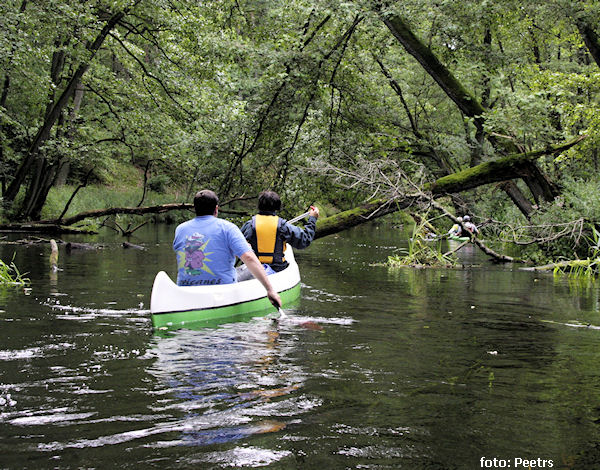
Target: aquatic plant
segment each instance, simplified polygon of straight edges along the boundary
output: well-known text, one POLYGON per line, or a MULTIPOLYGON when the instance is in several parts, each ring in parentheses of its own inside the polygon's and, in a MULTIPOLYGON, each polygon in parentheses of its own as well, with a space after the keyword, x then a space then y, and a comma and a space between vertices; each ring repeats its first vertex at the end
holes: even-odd
POLYGON ((600 271, 600 233, 595 227, 591 227, 591 236, 586 236, 586 240, 588 244, 590 257, 583 260, 575 260, 562 263, 557 263, 553 271, 555 275, 561 275, 568 274, 570 277, 580 279, 595 279, 600 271))
POLYGON ((20 273, 13 260, 9 265, 0 259, 0 286, 18 286, 23 287, 28 286, 30 282, 29 278, 25 277, 25 274, 20 273))
POLYGON ((421 223, 416 223, 413 227, 412 235, 408 241, 408 245, 406 249, 402 248, 397 250, 398 254, 388 256, 387 267, 415 266, 450 266, 456 264, 456 259, 449 255, 443 253, 441 247, 441 242, 429 231, 427 219, 423 218, 421 223))

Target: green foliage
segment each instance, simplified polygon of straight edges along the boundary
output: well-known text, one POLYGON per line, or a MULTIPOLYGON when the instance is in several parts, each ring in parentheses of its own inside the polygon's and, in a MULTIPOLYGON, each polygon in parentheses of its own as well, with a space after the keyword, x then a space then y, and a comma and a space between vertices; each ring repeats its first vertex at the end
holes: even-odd
MULTIPOLYGON (((413 59, 384 25, 376 1, 300 0, 296 2, 253 0, 170 1, 166 9, 164 0, 70 2, 63 0, 36 3, 7 0, 0 5, 0 62, 6 100, 0 106, 0 178, 8 185, 28 155, 33 138, 38 134, 50 108, 65 89, 77 67, 87 65, 79 95, 69 98, 36 157, 46 166, 31 165, 18 197, 5 214, 19 218, 22 205, 42 193, 42 217, 57 216, 79 182, 91 171, 96 183, 129 187, 135 190, 84 188, 73 201, 69 214, 95 208, 136 205, 142 196, 140 170, 150 163, 147 203, 187 199, 201 186, 217 190, 222 200, 248 197, 268 187, 279 191, 290 216, 316 201, 325 201, 336 209, 345 209, 392 190, 361 181, 345 186, 334 182, 323 169, 332 165, 353 172, 364 162, 390 162, 418 184, 472 166, 473 162, 498 158, 505 142, 520 150, 540 149, 585 133, 589 138, 563 154, 539 160, 543 172, 562 185, 563 198, 542 208, 533 226, 585 217, 600 222, 595 178, 600 164, 600 70, 588 52, 578 26, 584 22, 598 32, 598 7, 593 1, 533 0, 525 8, 518 0, 467 0, 462 2, 419 0, 391 3, 390 10, 401 17, 470 95, 485 108, 483 141, 472 118, 467 118, 421 63, 413 59), (38 176, 48 175, 50 185, 63 164, 69 164, 68 185, 52 187, 47 195, 33 186, 38 176), (88 49, 112 14, 123 9, 125 16, 111 31, 95 56, 88 49)), ((476 214, 508 224, 528 224, 510 200, 496 188, 480 188, 463 195, 476 214)), ((531 256, 566 256, 584 249, 569 239, 531 248, 531 256)), ((384 175, 393 183, 397 175, 389 171, 384 175)))
POLYGON ((168 175, 161 174, 148 179, 148 188, 153 191, 157 193, 163 194, 167 192, 168 187, 171 181, 168 175))
POLYGON ((453 266, 456 262, 455 258, 447 255, 442 252, 442 245, 441 241, 435 239, 433 235, 427 228, 427 221, 414 225, 411 238, 408 241, 408 247, 405 249, 399 249, 399 254, 392 255, 388 256, 387 266, 391 267, 416 266, 453 266))
POLYGON ((0 287, 11 286, 22 287, 26 287, 30 282, 28 278, 18 270, 18 269, 12 260, 10 264, 5 263, 3 260, 0 260, 0 287))

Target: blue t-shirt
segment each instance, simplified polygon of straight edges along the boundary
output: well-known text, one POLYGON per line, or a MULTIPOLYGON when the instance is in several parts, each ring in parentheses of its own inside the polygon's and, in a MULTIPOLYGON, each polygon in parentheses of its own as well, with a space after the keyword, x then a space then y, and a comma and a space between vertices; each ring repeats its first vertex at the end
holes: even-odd
POLYGON ((252 249, 237 226, 230 222, 210 216, 199 216, 181 224, 176 228, 173 248, 177 257, 177 284, 182 286, 191 285, 210 285, 236 283, 236 272, 234 267, 235 257, 239 257, 252 249))

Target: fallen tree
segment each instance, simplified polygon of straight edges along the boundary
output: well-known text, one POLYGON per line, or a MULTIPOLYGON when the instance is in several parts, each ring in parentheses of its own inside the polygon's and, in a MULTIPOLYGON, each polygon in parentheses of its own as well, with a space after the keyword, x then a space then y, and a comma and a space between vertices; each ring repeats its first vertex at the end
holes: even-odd
MULTIPOLYGON (((85 227, 71 227, 74 225, 87 219, 91 219, 107 217, 121 214, 136 215, 159 214, 165 213, 176 210, 181 210, 194 211, 194 204, 186 203, 169 203, 165 204, 142 207, 115 207, 111 208, 86 211, 67 218, 52 219, 48 219, 25 223, 18 223, 0 224, 0 232, 21 232, 57 234, 64 233, 73 233, 92 234, 97 232, 95 230, 85 227)), ((249 215, 244 212, 231 210, 221 210, 220 212, 237 215, 249 215)), ((124 234, 130 233, 123 230, 124 234)))
MULTIPOLYGON (((541 150, 511 155, 493 161, 485 162, 475 166, 438 179, 431 183, 425 184, 423 190, 431 194, 432 198, 440 197, 448 194, 461 192, 485 185, 520 178, 528 163, 546 155, 552 155, 563 152, 583 141, 586 136, 580 136, 568 142, 541 150)), ((366 202, 360 206, 318 220, 315 238, 331 235, 394 212, 405 209, 419 202, 425 202, 429 199, 421 191, 410 194, 396 194, 366 202)), ((193 211, 193 203, 170 203, 159 205, 140 207, 118 207, 87 211, 65 218, 41 220, 36 222, 19 224, 0 224, 0 231, 43 233, 90 233, 90 229, 70 227, 89 218, 98 218, 121 214, 140 215, 165 213, 170 211, 179 210, 193 211)), ((245 211, 221 210, 221 212, 235 215, 250 216, 245 211)))
MULTIPOLYGON (((424 185, 424 190, 430 193, 433 198, 468 190, 488 184, 503 182, 521 177, 521 173, 528 163, 546 155, 551 155, 563 152, 576 145, 586 138, 586 136, 580 136, 568 142, 542 150, 506 156, 497 160, 482 163, 478 165, 438 179, 431 183, 424 185)), ((388 198, 379 198, 352 209, 318 220, 315 238, 327 236, 399 210, 403 210, 420 201, 424 203, 427 199, 421 193, 409 195, 398 194, 388 198)))

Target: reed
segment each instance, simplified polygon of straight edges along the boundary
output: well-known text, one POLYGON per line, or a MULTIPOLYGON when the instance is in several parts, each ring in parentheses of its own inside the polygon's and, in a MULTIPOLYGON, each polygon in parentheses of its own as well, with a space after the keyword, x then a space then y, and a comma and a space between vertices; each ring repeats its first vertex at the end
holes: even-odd
POLYGON ((452 266, 456 264, 455 258, 442 252, 442 244, 440 240, 435 240, 432 233, 429 231, 427 219, 423 216, 422 223, 417 223, 413 226, 412 235, 408 241, 408 246, 397 250, 398 254, 388 256, 387 266, 392 267, 396 267, 411 266, 415 267, 422 266, 452 266))
POLYGON ((11 286, 24 287, 30 284, 29 278, 25 277, 25 274, 21 273, 16 266, 12 260, 9 265, 0 259, 0 286, 11 286))

